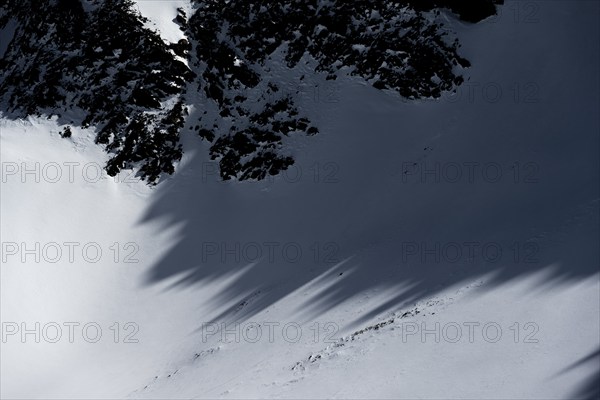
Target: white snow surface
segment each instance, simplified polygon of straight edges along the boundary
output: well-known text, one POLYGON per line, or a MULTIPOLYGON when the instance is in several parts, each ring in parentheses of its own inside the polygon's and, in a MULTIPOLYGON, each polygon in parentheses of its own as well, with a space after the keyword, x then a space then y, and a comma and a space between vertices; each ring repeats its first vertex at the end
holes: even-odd
MULTIPOLYGON (((4 398, 465 398, 481 399, 570 398, 585 395, 582 391, 599 372, 600 284, 598 249, 599 164, 598 1, 536 1, 534 13, 521 2, 507 1, 500 16, 474 25, 449 21, 461 38, 463 54, 474 64, 457 96, 434 101, 409 101, 374 89, 355 79, 343 79, 329 88, 306 87, 298 102, 322 131, 317 137, 297 139, 292 149, 297 163, 287 174, 262 182, 221 182, 202 142, 191 131, 184 134, 186 153, 175 174, 152 188, 123 172, 116 180, 99 171, 108 157, 93 141, 94 131, 74 128, 72 138, 61 139, 56 121, 39 118, 19 120, 0 119, 2 265, 0 271, 2 337, 0 395, 4 398), (474 255, 466 255, 467 243, 480 243, 474 255), (76 242, 71 263, 66 243, 76 242), (419 168, 436 169, 441 172, 421 174, 419 168), (490 244, 485 258, 480 252, 482 244, 490 244), (456 262, 453 258, 457 247, 464 253, 456 262), (463 175, 454 182, 456 164, 463 175), (68 324, 76 323, 72 342, 68 324), (475 165, 472 181, 466 165, 475 165), (380 327, 351 335, 381 322, 380 327), (103 333, 94 344, 97 326, 103 333), (57 324, 63 335, 55 341, 57 324)), ((170 42, 180 38, 171 24, 178 1, 138 1, 140 8, 170 42)))
POLYGON ((137 10, 142 15, 148 19, 147 27, 157 31, 163 39, 169 42, 175 43, 185 38, 184 33, 180 30, 178 25, 174 21, 177 16, 177 8, 183 9, 188 17, 192 15, 192 6, 190 0, 170 0, 166 1, 158 0, 135 0, 137 10))

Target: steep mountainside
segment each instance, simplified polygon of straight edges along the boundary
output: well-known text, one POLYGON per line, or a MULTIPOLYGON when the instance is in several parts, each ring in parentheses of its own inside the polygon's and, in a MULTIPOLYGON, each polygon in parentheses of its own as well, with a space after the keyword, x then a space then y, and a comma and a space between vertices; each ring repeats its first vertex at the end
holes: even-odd
POLYGON ((459 42, 445 29, 438 7, 448 7, 467 21, 477 21, 496 13, 494 0, 479 0, 466 3, 454 0, 416 2, 405 0, 399 2, 373 1, 354 3, 324 0, 278 2, 274 4, 240 1, 194 1, 194 14, 188 17, 182 8, 176 19, 186 38, 170 44, 143 24, 148 21, 138 13, 131 0, 86 1, 72 0, 9 0, 0 9, 0 28, 7 45, 0 61, 0 105, 4 115, 13 118, 31 115, 58 115, 62 124, 96 128, 96 142, 105 146, 111 157, 106 166, 107 172, 114 177, 121 169, 138 168, 141 177, 155 183, 163 173, 171 174, 184 151, 179 139, 191 106, 201 109, 188 126, 211 143, 210 156, 218 160, 222 179, 261 179, 287 169, 294 161, 281 145, 288 136, 295 134, 315 135, 320 129, 299 111, 274 70, 289 69, 296 80, 303 81, 304 75, 292 71, 299 62, 315 59, 314 70, 334 81, 339 74, 357 75, 376 88, 393 90, 408 98, 437 98, 445 91, 452 91, 464 81, 459 72, 470 63, 458 54, 459 42), (265 64, 280 49, 284 62, 274 66, 265 64), (210 103, 198 104, 198 91, 210 103))

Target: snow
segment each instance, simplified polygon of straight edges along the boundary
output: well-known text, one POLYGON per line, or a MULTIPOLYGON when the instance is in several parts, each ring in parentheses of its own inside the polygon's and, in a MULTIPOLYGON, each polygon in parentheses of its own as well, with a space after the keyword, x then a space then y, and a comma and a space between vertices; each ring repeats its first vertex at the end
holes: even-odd
MULTIPOLYGON (((74 128, 72 139, 60 139, 61 127, 46 119, 0 120, 2 266, 0 270, 2 330, 1 397, 12 398, 573 398, 598 370, 600 283, 598 271, 598 90, 598 32, 599 5, 595 2, 542 2, 536 22, 526 22, 520 3, 508 1, 500 17, 477 25, 454 23, 472 68, 457 95, 436 100, 407 101, 349 78, 340 80, 335 96, 315 95, 312 85, 326 85, 315 76, 299 103, 321 129, 319 136, 297 139, 292 150, 298 163, 289 172, 264 182, 221 182, 198 137, 185 135, 186 152, 177 172, 153 189, 124 173, 116 180, 96 173, 108 157, 93 141, 94 131, 74 128), (89 322, 102 328, 102 339, 90 344, 80 329, 89 322), (21 340, 21 322, 30 330, 40 321, 40 344, 31 333, 21 340), (22 242, 30 249, 40 242, 40 262, 22 252, 22 242), (352 333, 391 318, 395 321, 348 339, 352 333), (93 263, 94 253, 80 253, 85 244, 102 250, 102 258, 93 263), (50 343, 53 321, 63 328, 59 342, 50 343), (77 322, 73 344, 68 339, 67 322, 77 322), (69 261, 67 242, 77 242, 74 262, 69 261), (138 343, 123 343, 136 326, 138 343), (23 162, 29 170, 39 164, 39 172, 23 175, 23 162), (54 245, 58 244, 63 256, 54 263, 54 245), (462 336, 454 343, 453 331, 458 325, 462 336), (437 330, 439 340, 421 329, 437 330), (253 344, 258 325, 263 336, 253 344), (14 322, 20 332, 7 335, 14 322), (120 338, 114 340, 115 321, 120 338)), ((166 40, 180 39, 171 21, 180 2, 139 1, 140 10, 154 22, 166 40)))
POLYGON ((184 33, 180 30, 178 25, 174 21, 177 16, 177 9, 182 8, 186 13, 188 17, 192 14, 192 6, 190 0, 170 0, 166 1, 156 0, 135 0, 136 6, 141 15, 149 19, 147 27, 157 31, 163 39, 169 42, 175 43, 185 38, 184 33))

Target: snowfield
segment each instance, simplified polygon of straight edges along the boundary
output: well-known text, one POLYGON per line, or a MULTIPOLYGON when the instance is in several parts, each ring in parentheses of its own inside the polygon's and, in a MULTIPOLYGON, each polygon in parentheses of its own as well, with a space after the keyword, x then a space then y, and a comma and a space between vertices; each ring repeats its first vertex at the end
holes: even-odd
MULTIPOLYGON (((61 138, 56 118, 0 119, 0 157, 2 168, 0 198, 2 258, 0 273, 2 338, 0 386, 2 398, 363 398, 550 399, 597 398, 600 369, 599 138, 599 3, 595 1, 506 1, 499 16, 471 25, 447 17, 463 43, 461 53, 473 63, 457 93, 434 100, 409 101, 371 87, 355 77, 328 81, 307 71, 306 84, 296 93, 298 106, 319 125, 319 136, 296 138, 291 149, 297 163, 281 175, 258 182, 222 182, 199 137, 192 130, 183 135, 187 150, 175 174, 150 187, 125 170, 113 179, 102 170, 108 156, 94 141, 94 130, 74 127, 72 138, 61 138)), ((139 9, 167 41, 183 38, 172 21, 183 1, 138 1, 139 9)), ((274 60, 271 66, 281 80, 289 79, 274 60)))

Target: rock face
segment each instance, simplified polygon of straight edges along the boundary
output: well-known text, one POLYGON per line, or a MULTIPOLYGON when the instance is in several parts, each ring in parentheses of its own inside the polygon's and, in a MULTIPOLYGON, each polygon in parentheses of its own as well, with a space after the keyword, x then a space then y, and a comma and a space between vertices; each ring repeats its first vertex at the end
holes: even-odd
POLYGON ((447 8, 466 21, 475 22, 496 12, 495 0, 419 0, 347 2, 328 0, 288 0, 271 3, 247 1, 195 1, 195 13, 188 17, 181 9, 176 20, 188 38, 169 44, 144 26, 145 19, 135 12, 132 0, 105 0, 82 3, 77 0, 7 0, 0 9, 0 30, 12 24, 17 27, 0 62, 0 110, 9 118, 35 114, 58 115, 61 122, 97 127, 97 143, 104 145, 111 156, 105 169, 112 176, 125 168, 137 168, 141 176, 150 182, 157 182, 163 173, 172 173, 183 152, 180 137, 190 105, 217 110, 219 122, 199 117, 194 130, 210 144, 210 157, 218 161, 222 179, 261 179, 285 169, 295 161, 281 149, 285 138, 293 134, 315 135, 319 130, 281 89, 281 82, 270 79, 265 67, 266 60, 276 51, 281 51, 285 61, 281 68, 294 68, 305 55, 316 60, 315 74, 323 73, 333 81, 342 73, 360 76, 376 88, 393 90, 410 99, 439 96, 461 84, 460 69, 468 67, 469 62, 458 54, 459 40, 448 36, 439 21, 439 8, 447 8), (194 104, 200 93, 210 104, 194 104))
POLYGON ((175 59, 167 44, 156 34, 144 28, 144 19, 133 13, 130 1, 108 0, 96 3, 94 8, 86 13, 78 0, 37 1, 33 0, 10 0, 0 11, 0 27, 12 19, 17 20, 17 29, 0 64, 0 87, 2 110, 9 116, 25 116, 29 114, 59 115, 64 122, 97 127, 97 142, 106 146, 112 157, 106 167, 109 174, 114 175, 123 168, 138 167, 142 177, 154 183, 163 172, 170 173, 174 172, 173 163, 181 159, 182 151, 178 136, 186 109, 180 101, 171 106, 160 103, 173 96, 181 96, 187 81, 193 80, 193 73, 184 63, 175 59))

